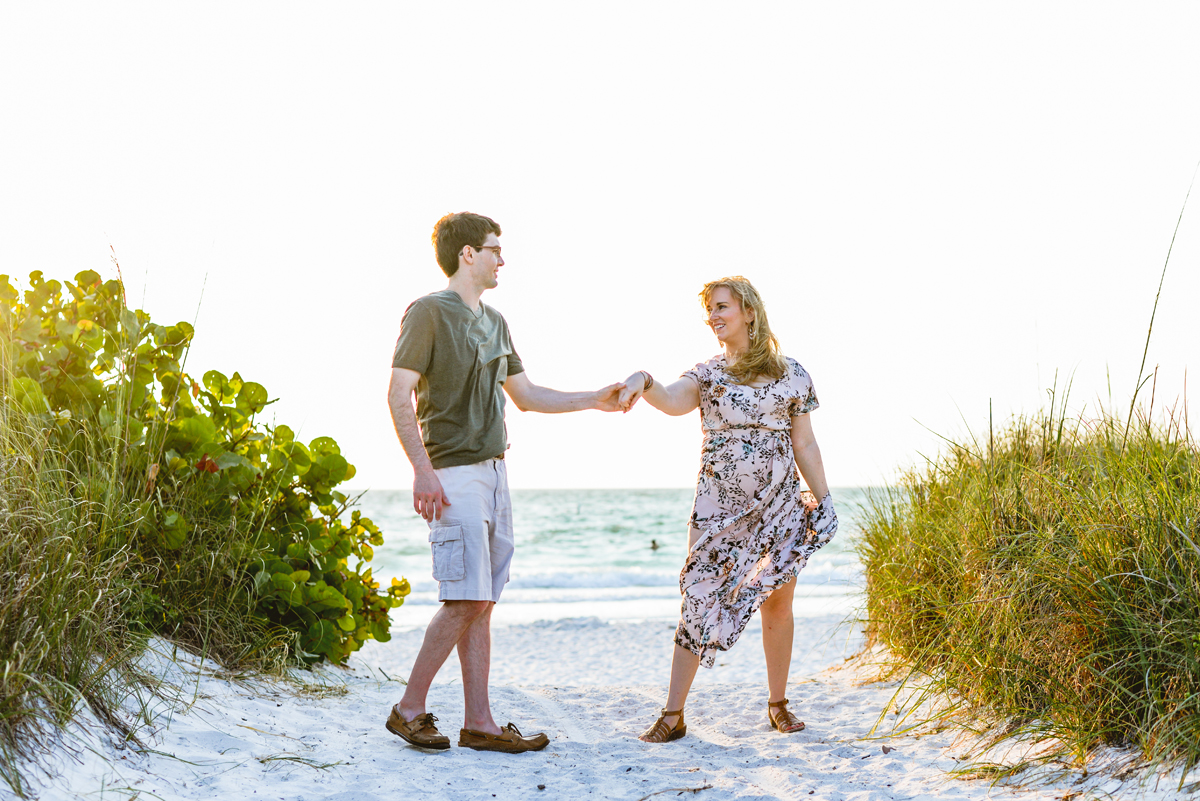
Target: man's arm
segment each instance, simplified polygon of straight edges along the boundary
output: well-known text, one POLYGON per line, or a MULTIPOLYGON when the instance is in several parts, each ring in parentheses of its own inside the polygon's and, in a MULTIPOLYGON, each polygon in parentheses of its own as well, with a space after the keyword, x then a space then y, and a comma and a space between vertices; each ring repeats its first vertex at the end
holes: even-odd
POLYGON ((519 410, 547 413, 562 413, 590 409, 596 409, 604 411, 616 411, 620 409, 618 402, 619 393, 625 386, 619 383, 610 385, 596 391, 586 392, 564 392, 539 386, 532 383, 524 371, 507 377, 503 387, 519 410))
POLYGON ((393 368, 388 393, 389 406, 395 429, 414 471, 413 500, 414 510, 429 522, 441 517, 442 507, 450 504, 435 473, 422 440, 412 401, 412 395, 421 376, 418 372, 404 368, 393 368))

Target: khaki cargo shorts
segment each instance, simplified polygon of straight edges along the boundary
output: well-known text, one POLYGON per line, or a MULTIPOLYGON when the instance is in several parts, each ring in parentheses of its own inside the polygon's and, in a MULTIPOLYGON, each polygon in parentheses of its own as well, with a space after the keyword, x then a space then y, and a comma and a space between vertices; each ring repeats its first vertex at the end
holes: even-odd
POLYGON ((439 582, 439 601, 460 600, 481 600, 497 602, 507 581, 514 549, 511 507, 505 462, 500 459, 490 459, 475 464, 442 468, 435 471, 450 505, 443 508, 442 517, 431 524, 429 538, 432 554, 433 578, 439 582))

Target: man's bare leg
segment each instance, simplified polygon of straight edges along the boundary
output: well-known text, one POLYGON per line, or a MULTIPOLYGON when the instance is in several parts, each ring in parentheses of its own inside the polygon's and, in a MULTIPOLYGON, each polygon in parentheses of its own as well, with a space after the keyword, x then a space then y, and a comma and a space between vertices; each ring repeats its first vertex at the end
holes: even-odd
POLYGON ((427 693, 434 678, 455 646, 474 621, 486 613, 490 613, 491 601, 445 601, 428 626, 399 708, 404 719, 409 721, 426 712, 427 693))
POLYGON ((491 712, 488 689, 491 650, 490 621, 491 612, 494 605, 489 603, 487 610, 472 622, 458 641, 457 646, 461 665, 465 700, 464 728, 496 735, 500 734, 501 730, 494 720, 491 712))

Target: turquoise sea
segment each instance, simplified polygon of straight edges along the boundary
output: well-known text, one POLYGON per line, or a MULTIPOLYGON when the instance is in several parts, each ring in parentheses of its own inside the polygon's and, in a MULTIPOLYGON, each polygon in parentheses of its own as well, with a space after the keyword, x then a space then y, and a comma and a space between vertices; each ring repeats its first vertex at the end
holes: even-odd
MULTIPOLYGON (((498 622, 518 623, 578 617, 597 617, 610 620, 678 617, 679 605, 678 577, 686 552, 686 535, 693 489, 652 489, 512 490, 516 550, 509 583, 493 617, 498 622)), ((371 490, 362 496, 358 507, 384 531, 385 545, 374 552, 373 573, 385 584, 392 576, 407 576, 414 590, 403 607, 392 614, 395 626, 424 625, 437 607, 435 582, 431 579, 427 523, 412 510, 410 490, 371 490)), ((861 569, 853 549, 866 490, 859 488, 834 488, 833 494, 840 521, 838 537, 814 556, 800 576, 796 594, 796 615, 812 615, 854 611, 861 582, 861 569)))

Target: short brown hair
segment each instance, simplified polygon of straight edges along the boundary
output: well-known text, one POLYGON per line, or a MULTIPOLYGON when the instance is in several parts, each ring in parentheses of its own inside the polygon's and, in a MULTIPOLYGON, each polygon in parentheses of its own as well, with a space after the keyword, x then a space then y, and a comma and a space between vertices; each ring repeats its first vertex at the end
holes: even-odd
POLYGON ((434 226, 432 237, 438 264, 448 277, 452 277, 458 270, 458 257, 464 246, 481 247, 489 233, 493 233, 497 236, 501 236, 501 228, 495 221, 488 217, 468 212, 445 214, 434 226))

